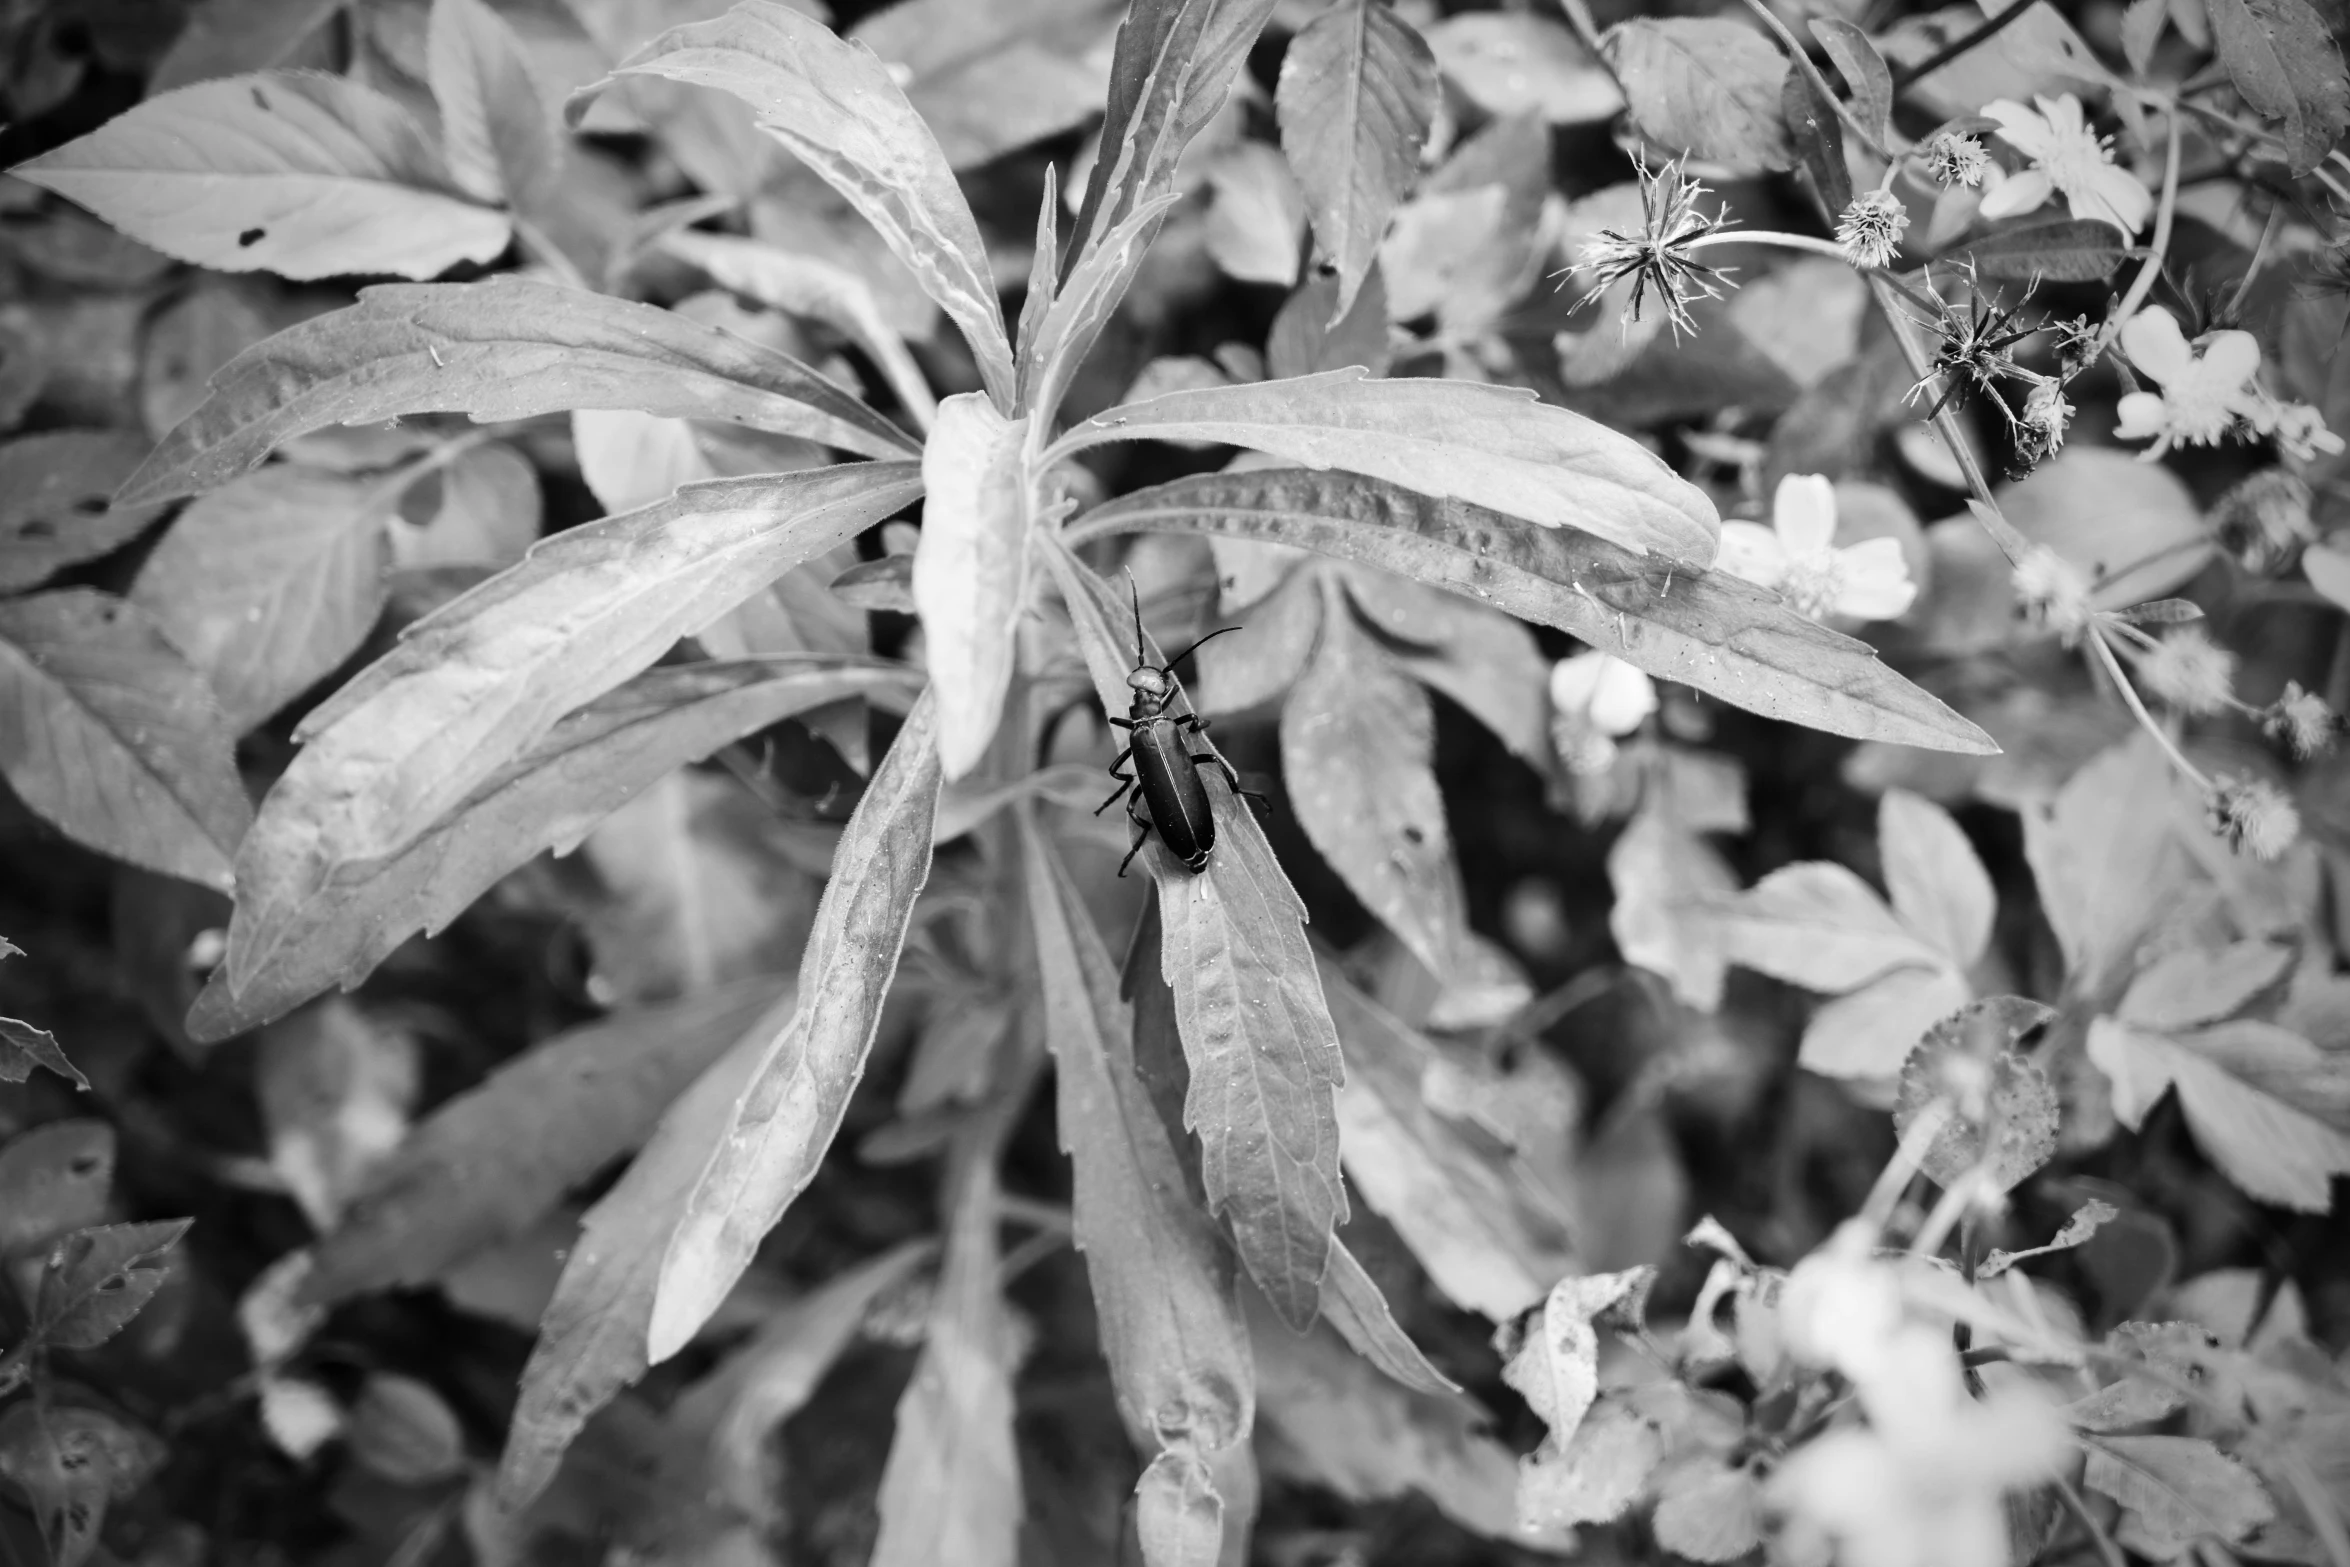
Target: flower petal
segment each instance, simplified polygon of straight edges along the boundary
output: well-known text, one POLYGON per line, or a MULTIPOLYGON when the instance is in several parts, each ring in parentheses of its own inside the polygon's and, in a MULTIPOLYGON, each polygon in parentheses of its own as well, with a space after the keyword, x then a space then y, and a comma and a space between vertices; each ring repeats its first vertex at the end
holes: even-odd
POLYGON ((2161 306, 2150 306, 2138 312, 2118 331, 2119 342, 2135 370, 2165 386, 2194 374, 2194 356, 2174 317, 2161 306))
POLYGON ((1601 674, 1597 688, 1588 708, 1590 720, 1602 733, 1619 737, 1633 733, 1658 707, 1658 698, 1654 683, 1647 674, 1625 661, 1611 656, 1601 674))
POLYGON ((1719 546, 1712 568, 1767 588, 1774 588, 1784 578, 1788 564, 1787 551, 1778 534, 1768 527, 1745 521, 1722 522, 1719 546))
POLYGON ((2259 369, 2262 357, 2257 339, 2243 331, 2227 330, 2215 333, 2209 338, 2200 357, 2199 370, 2214 385, 2231 392, 2240 389, 2259 369))
POLYGON ((2044 117, 2032 109, 2012 100, 1998 99, 1984 105, 1981 113, 1997 122, 1999 137, 2029 156, 2037 158, 2045 155, 2053 143, 2052 129, 2044 117))
POLYGON ((1832 546, 1837 524, 1837 503, 1832 482, 1823 475, 1790 474, 1782 478, 1774 495, 1773 526, 1791 561, 1826 551, 1832 546))
POLYGON ((2160 395, 2142 391, 2127 394, 2120 399, 2117 406, 2116 436, 2128 440, 2148 439, 2163 434, 2167 427, 2167 411, 2160 395))
POLYGON ((2115 223, 2128 236, 2134 236, 2143 229, 2152 214, 2154 197, 2132 173, 2117 166, 2108 166, 2090 178, 2088 191, 2075 194, 2073 205, 2074 215, 2115 223), (2085 197, 2094 210, 2082 211, 2085 197))
POLYGON ((2046 203, 2054 191, 2053 183, 2044 171, 2035 167, 2004 177, 1988 187, 1978 210, 1980 217, 1994 220, 2032 211, 2046 203))
POLYGON ((1838 552, 1840 589, 1832 609, 1835 613, 1866 621, 1894 619, 1907 611, 1918 593, 1897 540, 1887 537, 1867 540, 1838 552))

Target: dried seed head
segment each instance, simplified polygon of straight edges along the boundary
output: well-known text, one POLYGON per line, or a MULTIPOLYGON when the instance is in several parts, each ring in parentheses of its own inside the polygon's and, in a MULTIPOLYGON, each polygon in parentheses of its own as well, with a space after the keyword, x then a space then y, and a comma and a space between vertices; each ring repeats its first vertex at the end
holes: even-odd
POLYGON ((2200 628, 2188 627, 2164 637, 2138 659, 2138 674, 2143 684, 2155 696, 2186 714, 2205 715, 2223 710, 2231 700, 2236 657, 2212 641, 2200 628))
POLYGON ((2331 749, 2341 728, 2341 718, 2324 699, 2306 690, 2297 681, 2289 681, 2280 697, 2263 715, 2263 728, 2272 737, 2285 741, 2297 758, 2306 760, 2331 749))
POLYGON ((1845 259, 1856 268, 1879 269, 1891 265, 1910 220, 1904 206, 1890 190, 1876 189, 1855 197, 1842 214, 1837 224, 1836 239, 1845 259))
POLYGON ((1972 189, 1980 185, 1990 161, 1984 146, 1973 137, 1946 132, 1934 137, 1923 150, 1928 172, 1942 187, 1959 186, 1972 189))
POLYGON ((2207 520, 2221 548, 2249 572, 2269 576, 2288 567, 2315 535, 2311 514, 2313 495, 2307 483, 2282 467, 2271 467, 2250 475, 2226 491, 2213 506, 2207 520))
POLYGON ((1726 226, 1726 206, 1708 216, 1698 209, 1707 187, 1685 176, 1676 162, 1653 174, 1643 166, 1639 173, 1644 222, 1636 234, 1607 229, 1581 243, 1566 275, 1591 273, 1596 287, 1584 304, 1626 277, 1634 282, 1620 320, 1627 327, 1639 317, 1653 288, 1676 334, 1697 330, 1687 302, 1695 297, 1719 299, 1728 280, 1721 270, 1695 262, 1690 255, 1696 243, 1726 226))
POLYGON ((2088 628, 2093 615, 2088 578, 2073 562, 2042 545, 2028 550, 2013 570, 2012 585, 2020 606, 2032 623, 2056 632, 2069 646, 2088 628))
POLYGON ((2223 838, 2234 852, 2266 862, 2276 860, 2292 846, 2300 832, 2298 811, 2284 792, 2265 780, 2242 776, 2223 776, 2212 784, 2205 800, 2207 823, 2214 834, 2223 838))

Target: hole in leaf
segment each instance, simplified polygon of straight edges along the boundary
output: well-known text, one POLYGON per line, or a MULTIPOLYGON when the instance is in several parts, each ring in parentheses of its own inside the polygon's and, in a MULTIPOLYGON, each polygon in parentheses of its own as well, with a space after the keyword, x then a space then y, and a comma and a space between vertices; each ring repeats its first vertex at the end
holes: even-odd
POLYGON ((1403 829, 1403 834, 1407 841, 1416 846, 1424 844, 1427 836, 1425 831, 1420 826, 1407 824, 1403 829))
POLYGON ((85 516, 97 516, 106 513, 111 503, 108 496, 101 494, 92 494, 77 498, 72 504, 72 509, 78 514, 85 516))
POLYGON ((267 232, 261 227, 254 227, 244 230, 239 234, 237 242, 240 248, 248 248, 262 240, 267 232))
POLYGON ((56 525, 48 519, 37 517, 27 519, 20 525, 18 532, 20 537, 28 539, 47 539, 55 537, 58 531, 56 525))
POLYGON ((70 1174, 76 1179, 85 1180, 92 1178, 104 1169, 105 1161, 102 1156, 95 1154, 86 1154, 70 1162, 68 1168, 70 1174))
POLYGON ((271 112, 271 104, 260 88, 256 87, 251 90, 252 98, 257 107, 264 112, 271 112))

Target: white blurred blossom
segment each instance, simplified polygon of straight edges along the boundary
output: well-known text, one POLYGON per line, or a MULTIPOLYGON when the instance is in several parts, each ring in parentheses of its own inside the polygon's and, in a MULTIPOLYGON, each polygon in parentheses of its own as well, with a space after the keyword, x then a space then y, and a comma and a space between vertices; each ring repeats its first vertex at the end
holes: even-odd
POLYGON ((2174 316, 2158 305, 2141 310, 2122 326, 2117 337, 2134 370, 2161 390, 2130 392, 2119 401, 2116 433, 2125 440, 2153 439, 2154 443, 2141 457, 2152 460, 2176 444, 2216 444, 2240 422, 2262 418, 2266 401, 2250 383, 2262 360, 2258 342, 2248 333, 2231 329, 2207 334, 2200 351, 2187 342, 2174 316))
POLYGON ((1715 568, 1779 592, 1797 612, 1818 620, 1834 614, 1862 621, 1894 619, 1908 610, 1917 593, 1897 539, 1880 537, 1840 548, 1834 545, 1838 506, 1832 483, 1821 475, 1788 475, 1775 491, 1772 525, 1735 521, 1724 523, 1715 568))
POLYGON ((2108 143, 2089 128, 2080 99, 2070 94, 2035 98, 2036 109, 2006 98, 1985 103, 1982 113, 1999 123, 1998 136, 2032 160, 2028 169, 2002 178, 1993 173, 1979 210, 1984 219, 1996 219, 2035 210, 2057 194, 2064 195, 2074 218, 2113 223, 2126 236, 2135 236, 2146 224, 2153 210, 2152 196, 2133 174, 2114 163, 2108 143))

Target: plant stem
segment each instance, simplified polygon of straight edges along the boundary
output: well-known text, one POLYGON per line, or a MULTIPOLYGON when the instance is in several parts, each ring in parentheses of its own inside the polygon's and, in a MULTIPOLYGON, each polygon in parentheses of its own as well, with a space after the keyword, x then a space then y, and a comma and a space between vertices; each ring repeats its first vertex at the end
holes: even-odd
POLYGON ((1745 243, 1801 251, 1849 262, 1841 247, 1831 239, 1779 231, 1723 229, 1689 241, 1681 248, 1686 252, 1732 244, 1745 243))
POLYGON ((2208 791, 2213 787, 2210 778, 2186 758, 2169 734, 2153 717, 2142 701, 2105 638, 2102 626, 2092 625, 2089 641, 2136 721, 2158 744, 2177 771, 2200 788, 2208 791))
MULTIPOLYGON (((1999 527, 1986 526, 2012 565, 2020 564, 2020 538, 2005 524, 1986 478, 1953 408, 1946 400, 1931 418, 1961 472, 1966 487, 1980 506, 2001 522, 1999 527)), ((1885 315, 1907 363, 1920 382, 1932 381, 1937 374, 1916 336, 1913 322, 1894 305, 1892 280, 1884 274, 1866 274, 1881 311, 1885 315)))
POLYGON ((1829 86, 1804 47, 1787 26, 1762 0, 1743 1, 1779 40, 1789 55, 1793 68, 1801 72, 1821 97, 1832 105, 1838 116, 1872 154, 1882 161, 1893 161, 1893 155, 1870 128, 1861 123, 1856 114, 1829 86))
POLYGON ((2069 1480, 2060 1475, 2052 1482, 2062 1504, 2084 1531, 2101 1558, 2104 1567, 2128 1567, 2116 1544, 2088 1510, 2085 1501, 2069 1480))
POLYGON ((2164 182, 2157 206, 2155 228, 2150 250, 2121 303, 2100 332, 2093 357, 2101 356, 2114 340, 2123 324, 2141 308, 2161 270, 2175 217, 2181 149, 2180 119, 2175 111, 2167 117, 2168 131, 2164 182))
POLYGON ((1989 18, 1970 31, 1954 39, 1914 66, 1903 67, 1893 71, 1893 86, 1897 93, 1989 40, 2034 6, 2035 0, 2020 1, 1989 18))

